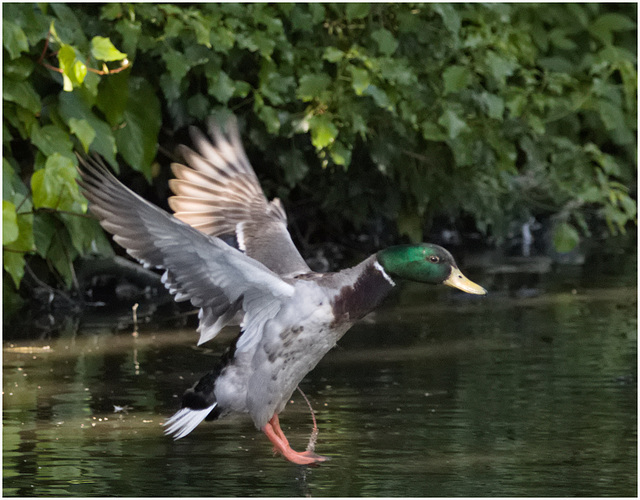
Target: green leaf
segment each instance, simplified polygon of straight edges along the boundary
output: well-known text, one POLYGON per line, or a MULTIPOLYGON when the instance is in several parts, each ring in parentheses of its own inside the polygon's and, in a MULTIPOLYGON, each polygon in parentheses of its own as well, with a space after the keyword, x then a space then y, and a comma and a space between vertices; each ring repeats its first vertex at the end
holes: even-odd
POLYGON ((258 116, 265 125, 269 133, 274 135, 278 133, 280 129, 281 124, 278 115, 277 111, 275 108, 265 105, 263 105, 258 111, 258 116))
POLYGON ((396 50, 398 46, 398 42, 391 32, 383 28, 380 28, 371 34, 372 37, 377 43, 381 54, 388 56, 392 55, 396 50))
POLYGON ((270 64, 266 64, 260 74, 260 81, 259 90, 265 98, 269 100, 271 104, 277 106, 285 103, 295 88, 295 80, 293 76, 284 76, 278 72, 270 64))
POLYGON ((491 50, 487 52, 485 62, 490 72, 500 86, 504 86, 506 78, 512 75, 518 66, 516 62, 506 59, 495 52, 491 50))
POLYGON ((109 38, 99 36, 95 36, 91 41, 91 54, 95 59, 103 61, 119 61, 126 58, 128 54, 120 52, 118 49, 117 50, 109 38))
POLYGON ((35 114, 39 114, 42 108, 40 98, 29 81, 17 81, 11 78, 3 78, 3 100, 6 101, 13 102, 35 114))
POLYGON ((161 124, 161 118, 160 103, 151 84, 141 77, 132 77, 129 82, 129 99, 123 117, 124 126, 115 131, 115 139, 119 152, 130 166, 136 170, 142 172, 151 181, 151 165, 155 157, 158 143, 158 135, 161 124))
MULTIPOLYGON (((82 100, 78 92, 63 92, 58 96, 59 104, 59 112, 66 124, 70 127, 70 120, 73 118, 77 120, 86 120, 95 132, 95 137, 90 146, 90 151, 96 152, 101 156, 116 170, 118 167, 115 157, 116 149, 115 139, 111 127, 106 123, 95 115, 88 104, 82 100)), ((138 107, 147 107, 142 106, 138 103, 138 107)))
POLYGON ((71 46, 67 44, 63 44, 58 52, 58 57, 60 68, 63 74, 63 91, 70 92, 74 89, 72 88, 81 86, 87 73, 86 65, 81 61, 77 59, 75 49, 71 46))
POLYGON ((421 124, 422 134, 425 139, 430 141, 441 142, 446 140, 447 136, 445 132, 436 124, 430 121, 426 121, 421 124))
POLYGON ((370 3, 347 3, 346 6, 346 15, 348 20, 361 19, 368 16, 370 9, 370 3))
POLYGON ((338 129, 327 115, 318 115, 312 117, 309 121, 309 125, 311 132, 312 143, 317 150, 321 149, 328 146, 334 142, 338 134, 338 129))
POLYGON ((59 222, 56 216, 50 213, 36 213, 34 216, 33 227, 33 231, 36 253, 45 260, 52 241, 54 239, 59 228, 59 222))
POLYGON ((363 95, 364 92, 370 84, 369 72, 367 70, 355 67, 350 65, 349 70, 352 76, 352 87, 357 95, 363 95))
POLYGON ((449 109, 443 113, 439 120, 438 119, 438 124, 442 125, 448 132, 448 136, 450 139, 454 139, 463 131, 468 129, 468 125, 452 110, 449 109))
POLYGON ((124 112, 127 106, 129 98, 129 83, 130 71, 124 71, 119 73, 114 74, 102 79, 98 87, 99 91, 96 97, 96 106, 104 115, 107 121, 112 128, 117 128, 122 124, 124 112))
POLYGON ((309 167, 305 160, 303 153, 298 149, 290 149, 279 154, 277 163, 281 166, 284 172, 284 179, 287 185, 292 188, 296 186, 306 175, 309 171, 309 167))
POLYGON ((222 26, 217 26, 219 27, 214 27, 210 33, 210 42, 212 47, 216 52, 227 53, 233 46, 235 41, 235 37, 234 32, 222 26))
POLYGON ((377 106, 384 109, 388 111, 393 111, 393 107, 386 92, 380 88, 375 85, 368 85, 363 93, 365 95, 372 97, 377 106))
POLYGON ((59 127, 55 125, 47 125, 43 127, 34 126, 31 135, 31 141, 45 156, 49 156, 55 153, 58 153, 70 158, 74 158, 73 151, 73 145, 67 133, 59 127))
POLYGON ((613 103, 607 99, 599 99, 597 103, 600 116, 607 130, 613 130, 619 127, 625 123, 625 120, 623 112, 620 106, 613 103))
POLYGON ((466 66, 453 65, 455 66, 450 66, 443 71, 444 94, 455 93, 468 87, 471 82, 471 72, 466 66))
POLYGON ((297 91, 296 90, 297 97, 304 101, 310 101, 315 98, 319 98, 322 93, 328 88, 332 81, 330 77, 325 73, 318 73, 316 74, 305 74, 300 79, 297 91))
POLYGON ((142 28, 139 20, 121 19, 115 26, 115 30, 121 35, 122 43, 122 48, 131 60, 135 60, 137 51, 141 37, 142 28))
POLYGON ((58 153, 54 153, 47 158, 44 168, 33 173, 31 180, 31 187, 33 195, 34 208, 51 208, 61 210, 72 210, 75 201, 82 201, 76 181, 76 167, 74 162, 58 153))
POLYGON ((331 158, 335 164, 347 167, 351 163, 351 159, 352 153, 351 149, 340 141, 335 141, 330 145, 329 151, 331 158))
POLYGON ((343 51, 333 46, 329 46, 324 49, 323 55, 323 59, 324 59, 332 63, 336 63, 344 58, 345 54, 343 51))
POLYGON ((567 253, 573 250, 579 243, 580 239, 578 231, 570 224, 566 222, 562 222, 556 225, 553 236, 553 245, 557 252, 562 253, 567 253))
POLYGON ((67 287, 70 287, 73 282, 74 273, 72 263, 78 253, 72 245, 68 231, 65 228, 57 232, 56 236, 52 241, 47 253, 47 259, 60 275, 67 287))
MULTIPOLYGON (((96 238, 103 233, 97 221, 84 217, 80 214, 68 214, 58 214, 58 216, 65 226, 70 238, 71 243, 73 248, 79 255, 83 255, 93 250, 95 246, 96 238)), ((109 255, 111 247, 107 245, 109 249, 106 255, 109 255)))
POLYGON ((20 81, 26 80, 32 73, 34 68, 34 62, 30 60, 27 56, 22 56, 14 60, 4 62, 3 74, 3 78, 9 78, 13 80, 20 81))
POLYGON ((2 246, 6 249, 18 252, 30 252, 34 250, 33 227, 33 214, 29 213, 16 213, 16 216, 18 228, 18 238, 12 242, 2 246))
POLYGON ((432 5, 435 12, 439 14, 442 19, 444 25, 447 30, 453 34, 457 35, 460 29, 461 25, 461 21, 460 16, 457 11, 455 7, 451 4, 445 3, 434 3, 432 5))
POLYGON ((91 126, 87 120, 81 119, 70 118, 69 122, 69 126, 71 131, 80 141, 84 149, 85 153, 88 152, 90 146, 94 139, 96 135, 95 130, 91 126))
POLYGON ((16 59, 24 52, 28 52, 29 48, 27 37, 22 29, 17 25, 3 17, 3 35, 2 33, 3 41, 3 46, 8 52, 11 59, 16 59))
POLYGON ((613 32, 635 30, 636 25, 629 17, 616 13, 607 13, 600 16, 593 22, 589 28, 589 31, 605 45, 611 45, 613 42, 613 32))
POLYGON ((11 202, 3 199, 3 246, 15 242, 18 238, 19 232, 17 219, 15 205, 11 202))
POLYGON ((505 106, 504 100, 500 96, 484 92, 482 95, 482 100, 484 101, 487 111, 487 115, 491 118, 495 119, 502 120, 504 112, 505 106))
POLYGON ((163 59, 170 74, 173 79, 179 81, 185 77, 191 66, 189 62, 182 53, 172 49, 165 49, 161 54, 162 59, 163 59))
POLYGON ((199 93, 187 99, 187 109, 190 115, 202 121, 206 120, 209 115, 210 101, 205 95, 199 93))
POLYGON ((230 99, 234 96, 235 90, 234 82, 226 72, 219 70, 213 78, 209 78, 209 82, 208 93, 217 99, 222 104, 227 104, 230 99))
POLYGON ((56 23, 57 34, 59 35, 59 40, 63 40, 67 43, 81 47, 84 47, 88 41, 84 33, 83 27, 80 21, 76 15, 76 9, 64 3, 49 3, 48 6, 51 7, 57 18, 56 23))
POLYGON ((16 288, 19 288, 22 279, 24 275, 25 259, 23 253, 8 251, 3 249, 3 266, 5 271, 11 276, 16 288))
POLYGON ((3 170, 2 174, 3 190, 3 199, 5 200, 12 201, 16 206, 20 205, 22 210, 26 211, 30 211, 32 206, 29 200, 30 196, 29 190, 17 174, 8 160, 3 157, 3 170))

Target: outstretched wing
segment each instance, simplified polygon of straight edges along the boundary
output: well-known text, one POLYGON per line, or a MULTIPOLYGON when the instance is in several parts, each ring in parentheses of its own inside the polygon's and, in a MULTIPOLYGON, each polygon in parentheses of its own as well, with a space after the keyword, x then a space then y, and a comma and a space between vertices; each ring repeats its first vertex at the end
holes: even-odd
POLYGON ((212 120, 209 125, 210 132, 216 144, 211 143, 198 129, 191 128, 192 139, 198 152, 181 145, 180 152, 189 166, 176 163, 171 165, 176 179, 170 181, 170 186, 175 195, 168 200, 178 219, 211 236, 235 235, 240 249, 279 275, 291 277, 311 271, 294 245, 287 228, 286 214, 278 198, 268 202, 264 195, 258 180, 248 160, 240 140, 236 122, 233 118, 227 125, 227 135, 212 120))
POLYGON ((104 229, 113 234, 116 242, 126 249, 128 253, 146 266, 164 269, 163 282, 178 302, 187 300, 200 309, 199 319, 200 344, 214 337, 233 317, 240 310, 244 310, 244 323, 255 327, 246 329, 244 335, 257 335, 260 331, 256 318, 267 320, 278 312, 282 300, 292 295, 295 288, 262 264, 216 238, 205 234, 184 223, 145 200, 120 183, 99 160, 85 160, 81 158, 83 168, 80 173, 83 180, 78 182, 90 203, 90 210, 99 220, 104 229))

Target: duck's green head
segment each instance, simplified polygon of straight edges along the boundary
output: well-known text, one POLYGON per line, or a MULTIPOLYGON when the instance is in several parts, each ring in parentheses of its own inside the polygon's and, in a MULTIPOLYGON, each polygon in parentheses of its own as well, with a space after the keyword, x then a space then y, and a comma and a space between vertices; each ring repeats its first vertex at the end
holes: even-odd
POLYGON ((385 271, 391 277, 432 284, 444 284, 472 294, 485 294, 487 290, 466 278, 459 270, 452 255, 445 249, 437 245, 422 243, 424 244, 394 246, 377 252, 377 260, 385 271))

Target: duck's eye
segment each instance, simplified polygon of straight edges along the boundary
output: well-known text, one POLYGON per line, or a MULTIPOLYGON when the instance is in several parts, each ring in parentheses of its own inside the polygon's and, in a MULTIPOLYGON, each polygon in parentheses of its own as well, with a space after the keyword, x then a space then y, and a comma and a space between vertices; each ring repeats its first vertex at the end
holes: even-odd
POLYGON ((438 263, 440 260, 438 256, 430 256, 429 259, 431 263, 438 263))

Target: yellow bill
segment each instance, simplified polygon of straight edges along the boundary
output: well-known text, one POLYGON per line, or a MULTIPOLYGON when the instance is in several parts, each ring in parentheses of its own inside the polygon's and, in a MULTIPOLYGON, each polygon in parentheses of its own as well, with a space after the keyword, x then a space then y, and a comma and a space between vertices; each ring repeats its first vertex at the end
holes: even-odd
POLYGON ((453 266, 451 273, 447 279, 443 283, 443 284, 456 288, 467 293, 474 294, 483 295, 487 293, 485 289, 481 286, 473 282, 464 276, 459 269, 453 266))

